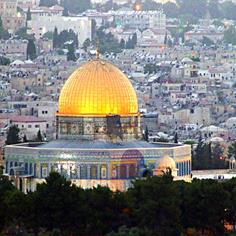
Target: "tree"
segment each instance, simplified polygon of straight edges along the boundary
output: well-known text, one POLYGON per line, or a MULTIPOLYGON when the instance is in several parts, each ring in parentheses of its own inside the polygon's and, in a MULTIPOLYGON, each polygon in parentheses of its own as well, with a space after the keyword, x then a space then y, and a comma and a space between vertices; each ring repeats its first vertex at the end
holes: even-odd
POLYGON ((178 143, 178 134, 179 133, 175 132, 174 139, 174 143, 178 143))
POLYGON ((168 173, 160 177, 155 176, 144 180, 138 180, 134 182, 133 187, 128 190, 127 195, 130 206, 132 210, 131 218, 133 219, 133 224, 142 228, 147 228, 151 233, 148 235, 180 235, 181 228, 180 217, 181 214, 179 206, 181 200, 178 191, 176 187, 173 183, 173 177, 168 173))
POLYGON ((54 28, 53 37, 53 48, 58 48, 59 44, 59 42, 57 41, 59 41, 58 37, 59 39, 57 27, 54 28))
POLYGON ((128 224, 127 214, 123 212, 128 206, 124 194, 120 193, 113 193, 109 188, 105 187, 97 186, 99 187, 93 189, 93 190, 89 189, 86 191, 87 201, 88 206, 90 206, 90 211, 89 211, 87 220, 90 222, 93 222, 93 226, 87 231, 87 235, 103 235, 114 230, 118 229, 118 227, 124 224, 128 224), (91 209, 96 209, 95 211, 91 209))
POLYGON ((67 61, 76 61, 75 50, 73 44, 69 44, 68 46, 67 61))
POLYGON ((193 154, 192 161, 192 168, 195 170, 204 169, 208 169, 210 168, 211 156, 211 144, 209 144, 205 143, 201 140, 200 139, 195 150, 193 154))
POLYGON ((83 49, 87 52, 88 47, 90 47, 91 43, 90 39, 88 38, 84 41, 83 45, 83 49))
POLYGON ((14 227, 16 228, 12 230, 16 232, 17 233, 13 235, 19 235, 20 231, 19 229, 23 222, 25 214, 26 205, 26 201, 25 194, 22 192, 18 190, 13 190, 15 191, 10 191, 5 195, 4 202, 6 207, 5 211, 6 217, 6 223, 9 229, 9 225, 11 228, 11 224, 14 222, 15 225, 18 225, 18 227, 14 227))
POLYGON ((207 37, 203 36, 203 37, 202 41, 201 41, 203 45, 208 46, 214 45, 214 42, 210 39, 207 37))
POLYGON ((28 41, 27 48, 27 59, 33 60, 37 57, 36 54, 36 48, 34 42, 34 40, 33 39, 29 39, 28 41))
POLYGON ((121 50, 120 45, 118 41, 114 36, 113 34, 109 33, 105 33, 103 27, 100 27, 97 31, 95 42, 98 41, 99 43, 100 52, 103 53, 117 53, 121 52, 121 50))
POLYGON ((151 63, 149 63, 145 65, 144 68, 144 73, 149 74, 157 73, 160 69, 160 67, 155 64, 151 63))
POLYGON ((49 31, 47 32, 43 35, 43 39, 44 38, 48 39, 53 40, 53 32, 49 31))
POLYGON ((96 21, 97 20, 93 19, 91 21, 91 38, 93 41, 96 37, 96 30, 97 32, 96 25, 96 21))
POLYGON ((236 142, 233 142, 233 144, 232 142, 230 146, 229 144, 228 151, 228 158, 233 157, 235 157, 236 159, 236 142))
POLYGON ((121 49, 125 49, 125 40, 122 38, 120 41, 120 47, 121 49))
POLYGON ((58 4, 58 0, 40 0, 39 5, 39 6, 43 6, 50 7, 58 4))
POLYGON ((126 48, 129 49, 134 49, 137 43, 137 35, 135 32, 132 37, 128 39, 128 41, 126 43, 126 48))
POLYGON ((20 142, 19 132, 20 132, 19 128, 16 126, 14 125, 10 127, 7 133, 7 137, 6 142, 7 145, 16 144, 20 142))
POLYGON ((205 169, 222 169, 226 168, 226 164, 225 160, 223 147, 218 143, 214 144, 210 143, 205 143, 201 140, 200 142, 199 140, 197 147, 195 151, 193 151, 193 155, 192 159, 193 167, 194 170, 205 169))
POLYGON ((135 32, 132 37, 132 40, 133 48, 136 46, 137 42, 137 34, 135 32))
POLYGON ((182 15, 189 15, 193 16, 197 18, 204 18, 204 17, 206 14, 207 6, 207 2, 204 0, 191 0, 187 1, 183 0, 177 0, 176 2, 179 7, 179 14, 182 15))
POLYGON ((225 160, 224 151, 224 149, 220 143, 214 143, 216 144, 212 145, 212 168, 217 169, 223 169, 227 168, 227 164, 225 160))
POLYGON ((144 140, 148 142, 149 140, 149 134, 148 127, 146 126, 144 134, 144 140))
POLYGON ((164 40, 164 44, 167 45, 168 38, 167 37, 167 32, 166 32, 164 40))
POLYGON ((224 190, 227 191, 228 195, 229 195, 228 199, 225 200, 226 203, 228 203, 228 207, 226 208, 225 209, 226 217, 226 222, 227 222, 233 226, 233 230, 235 233, 236 229, 236 179, 235 177, 225 182, 223 185, 224 190))
POLYGON ((167 40, 167 45, 168 47, 172 47, 173 45, 173 43, 171 39, 169 37, 167 40))
POLYGON ((5 40, 10 38, 10 35, 7 30, 4 29, 1 18, 0 16, 0 39, 4 39, 5 40))
POLYGON ((184 228, 193 228, 197 231, 197 235, 203 236, 204 235, 224 235, 224 228, 225 210, 228 206, 228 200, 229 196, 227 192, 223 189, 223 185, 214 180, 193 180, 191 184, 187 184, 183 189, 182 187, 183 192, 180 196, 183 198, 182 203, 182 211, 184 214, 182 219, 182 223, 184 228), (226 201, 222 201, 223 198, 226 201))
POLYGON ((225 29, 224 35, 224 39, 225 43, 230 44, 236 45, 236 31, 235 26, 230 26, 226 31, 225 29))
POLYGON ((69 12, 67 8, 65 7, 64 7, 62 15, 65 16, 69 16, 69 12))
POLYGON ((29 141, 28 140, 26 134, 24 134, 23 139, 24 144, 25 143, 29 141))
MULTIPOLYGON (((161 6, 162 5, 157 3, 153 0, 146 0, 142 5, 142 9, 145 10, 158 10, 161 6)), ((140 1, 139 1, 140 3, 142 2, 140 1)))
POLYGON ((175 3, 171 2, 167 2, 167 3, 163 5, 163 9, 165 13, 167 16, 168 17, 174 18, 178 17, 179 10, 177 5, 175 3))
POLYGON ((7 193, 12 192, 10 191, 15 191, 15 187, 12 184, 7 178, 7 177, 1 175, 0 178, 0 219, 1 217, 0 224, 0 232, 2 231, 7 221, 7 219, 6 208, 7 208, 5 200, 7 193))
POLYGON ((225 1, 227 2, 223 2, 221 5, 221 8, 223 17, 227 19, 236 20, 235 12, 236 10, 236 4, 231 1, 225 1))
POLYGON ((10 63, 10 59, 6 57, 2 56, 0 56, 0 65, 9 65, 10 63))
POLYGON ((218 0, 210 0, 208 3, 207 8, 210 15, 213 19, 217 18, 221 18, 222 16, 222 15, 219 2, 218 0))
POLYGON ((62 0, 61 3, 61 5, 65 8, 63 9, 67 9, 70 13, 77 14, 84 12, 89 9, 91 9, 91 1, 89 0, 62 0))
POLYGON ((32 19, 31 14, 30 8, 28 7, 26 18, 26 21, 30 21, 32 19))
POLYGON ((54 43, 56 48, 65 48, 68 43, 73 43, 76 48, 78 47, 78 35, 72 30, 71 29, 67 31, 68 30, 64 30, 59 33, 61 34, 58 34, 57 29, 56 27, 54 30, 54 43))
POLYGON ((37 137, 36 141, 39 142, 43 142, 43 138, 40 130, 40 128, 37 133, 37 137))
POLYGON ((16 35, 20 38, 23 39, 27 39, 27 41, 30 37, 31 36, 27 34, 27 27, 22 27, 18 29, 15 34, 16 35))
MULTIPOLYGON (((26 216, 25 224, 30 228, 37 232, 38 228, 42 227, 48 230, 59 229, 62 231, 68 231, 74 228, 73 224, 78 227, 79 231, 81 221, 75 222, 76 219, 80 219, 79 215, 74 215, 82 212, 77 211, 77 206, 76 201, 80 202, 80 198, 77 193, 80 193, 80 189, 76 190, 75 186, 71 186, 71 182, 66 180, 66 179, 55 172, 51 172, 48 178, 46 178, 46 182, 37 186, 37 189, 34 193, 28 194, 28 205, 25 211, 32 212, 26 216), (66 218, 62 217, 66 215, 66 218)), ((82 210, 83 208, 82 204, 81 206, 82 210)), ((74 235, 80 235, 79 233, 74 235)))

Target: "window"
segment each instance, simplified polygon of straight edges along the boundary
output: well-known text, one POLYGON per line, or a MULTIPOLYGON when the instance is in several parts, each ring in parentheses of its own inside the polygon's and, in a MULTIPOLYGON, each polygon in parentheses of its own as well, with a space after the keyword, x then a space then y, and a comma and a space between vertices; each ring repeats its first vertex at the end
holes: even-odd
POLYGON ((126 167, 126 165, 121 165, 120 168, 120 178, 122 179, 126 179, 127 175, 126 177, 127 174, 126 167))
POLYGON ((28 128, 32 128, 32 125, 28 125, 28 128))
POLYGON ((82 165, 80 168, 80 179, 87 179, 87 165, 82 165))
POLYGON ((107 169, 105 165, 104 164, 101 168, 101 177, 102 179, 106 179, 107 177, 107 169))
POLYGON ((116 165, 112 165, 112 178, 115 179, 118 177, 117 174, 117 166, 116 165))
POLYGON ((134 178, 136 174, 136 169, 135 165, 130 165, 129 168, 129 176, 130 178, 134 178))
POLYGON ((46 169, 48 168, 42 168, 42 176, 43 178, 47 177, 48 170, 46 169))
POLYGON ((35 125, 35 128, 39 128, 40 126, 39 125, 35 125))
POLYGON ((96 165, 92 165, 90 171, 90 179, 97 179, 97 166, 96 165))

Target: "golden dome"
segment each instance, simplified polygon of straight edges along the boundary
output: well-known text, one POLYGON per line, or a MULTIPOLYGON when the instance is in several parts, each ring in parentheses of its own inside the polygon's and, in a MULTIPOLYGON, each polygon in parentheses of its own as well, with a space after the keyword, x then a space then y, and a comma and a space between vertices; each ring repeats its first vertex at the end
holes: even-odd
POLYGON ((106 61, 100 60, 93 60, 87 63, 86 63, 76 70, 72 74, 65 83, 61 91, 59 99, 58 115, 67 116, 100 116, 112 115, 130 116, 138 114, 138 106, 137 97, 132 85, 126 76, 118 68, 106 61))

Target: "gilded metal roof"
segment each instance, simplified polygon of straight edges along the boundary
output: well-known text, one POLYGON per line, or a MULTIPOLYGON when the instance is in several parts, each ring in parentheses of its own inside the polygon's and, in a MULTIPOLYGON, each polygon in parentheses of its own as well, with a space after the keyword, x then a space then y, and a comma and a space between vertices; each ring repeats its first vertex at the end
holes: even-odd
POLYGON ((97 59, 86 63, 76 70, 68 79, 62 89, 59 99, 58 115, 67 116, 98 116, 115 115, 128 116, 137 115, 138 111, 138 105, 136 93, 127 77, 116 67, 107 61, 97 59))

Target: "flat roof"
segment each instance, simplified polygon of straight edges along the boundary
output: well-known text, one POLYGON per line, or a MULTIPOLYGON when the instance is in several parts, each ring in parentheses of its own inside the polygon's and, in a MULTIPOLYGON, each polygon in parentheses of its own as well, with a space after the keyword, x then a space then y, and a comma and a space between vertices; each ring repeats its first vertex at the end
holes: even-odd
POLYGON ((145 141, 136 140, 132 141, 128 141, 116 143, 100 140, 55 140, 50 142, 37 146, 37 148, 46 149, 60 148, 77 149, 126 149, 147 148, 166 148, 182 146, 181 144, 160 143, 149 143, 145 141))

